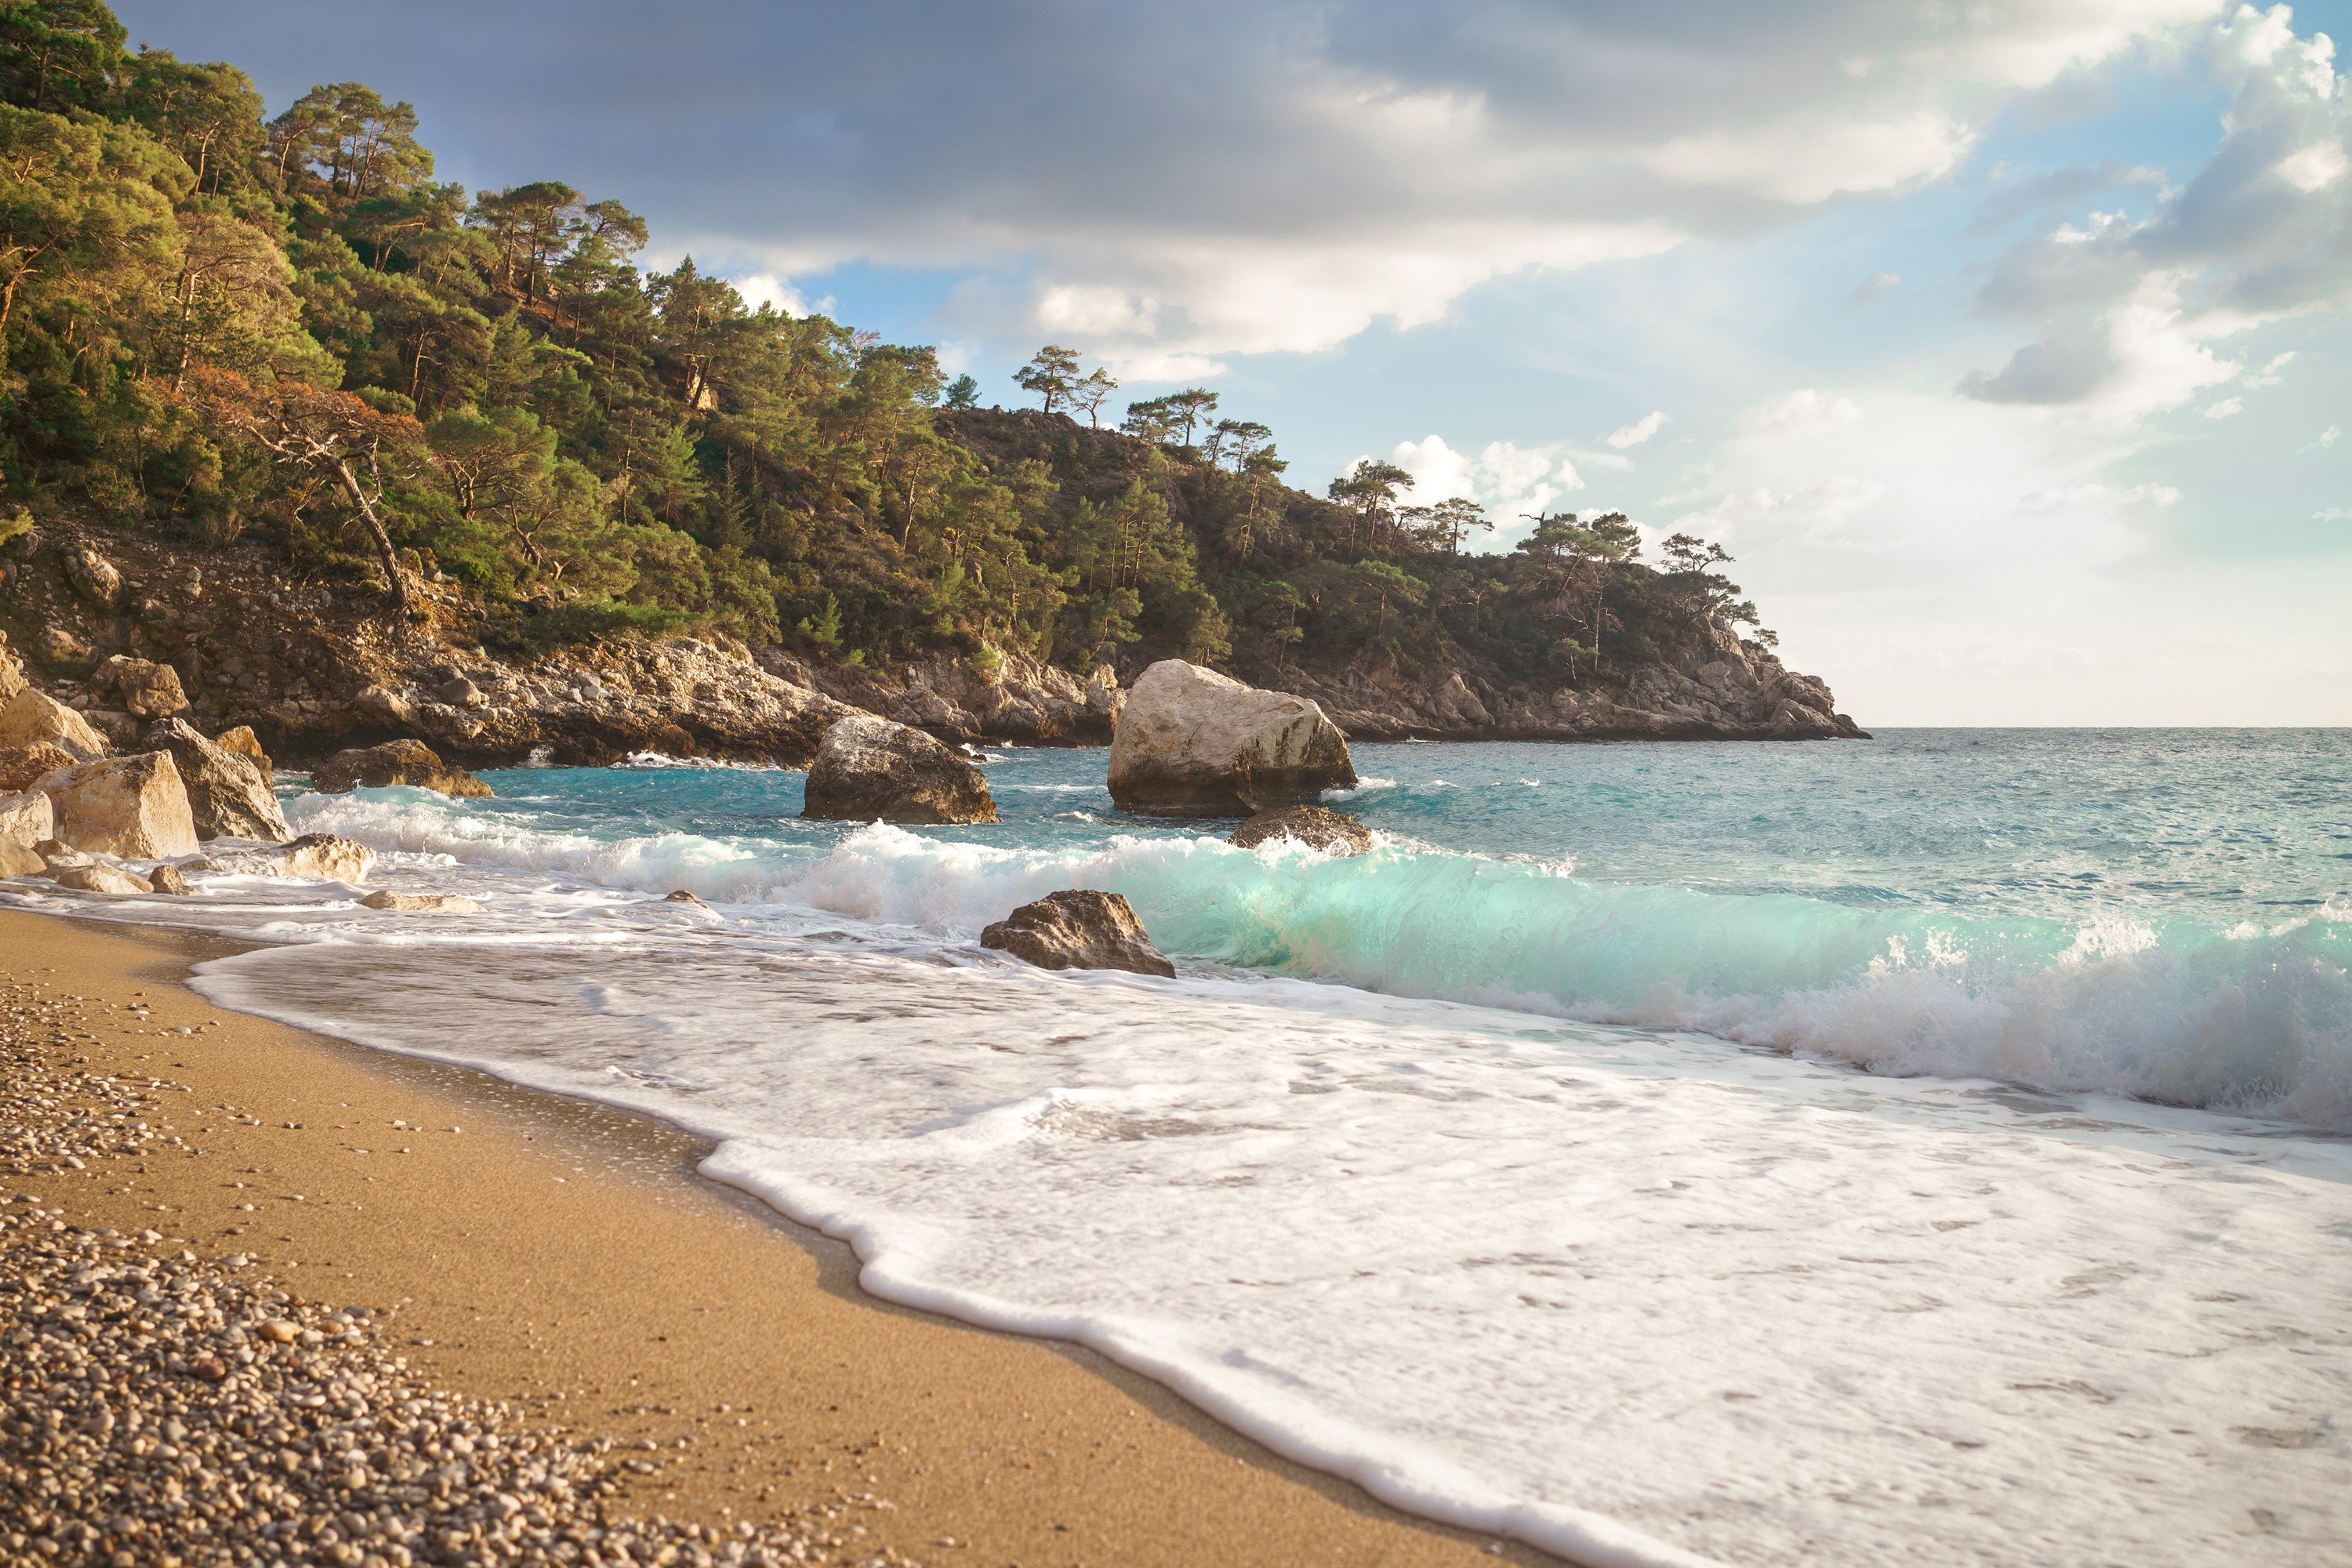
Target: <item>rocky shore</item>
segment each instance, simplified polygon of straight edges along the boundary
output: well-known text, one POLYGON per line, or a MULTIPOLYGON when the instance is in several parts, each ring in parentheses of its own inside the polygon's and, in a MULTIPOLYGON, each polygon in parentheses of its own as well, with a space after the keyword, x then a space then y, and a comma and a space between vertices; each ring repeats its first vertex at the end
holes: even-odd
MULTIPOLYGON (((206 735, 244 725, 278 759, 303 765, 349 747, 414 738, 461 765, 604 764, 640 752, 803 767, 836 719, 862 710, 959 742, 1107 744, 1125 697, 1118 673, 1105 666, 1085 679, 1011 653, 930 659, 884 671, 817 662, 779 647, 752 648, 723 637, 592 639, 538 651, 516 643, 454 582, 423 583, 418 617, 405 619, 358 585, 290 570, 259 544, 167 544, 152 532, 52 522, 0 548, 0 626, 38 685, 119 748, 178 703, 206 735)), ((1711 641, 1605 685, 1529 688, 1473 668, 1323 667, 1309 657, 1278 669, 1236 671, 1250 681, 1311 698, 1354 740, 1818 739, 1862 735, 1819 679, 1786 669, 1769 650, 1718 627, 1711 641)))

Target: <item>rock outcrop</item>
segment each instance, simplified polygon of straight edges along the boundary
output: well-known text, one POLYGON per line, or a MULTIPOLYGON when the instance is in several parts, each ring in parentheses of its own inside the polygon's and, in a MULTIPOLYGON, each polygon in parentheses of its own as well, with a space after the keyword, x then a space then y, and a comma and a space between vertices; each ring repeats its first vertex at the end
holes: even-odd
POLYGON ((148 746, 171 752, 187 794, 195 829, 200 838, 236 837, 280 843, 294 837, 270 787, 268 774, 249 758, 209 740, 184 720, 173 718, 152 726, 143 740, 148 746))
POLYGON ((84 761, 105 755, 111 748, 109 742, 81 714, 39 690, 28 687, 0 706, 0 747, 19 748, 47 743, 56 745, 84 761))
POLYGON ((868 714, 853 714, 835 722, 825 733, 808 773, 803 816, 812 818, 930 824, 978 823, 997 821, 997 810, 982 773, 941 742, 923 731, 868 714))
POLYGON ((413 740, 397 740, 369 748, 352 749, 338 752, 312 771, 312 788, 322 794, 343 794, 358 787, 415 786, 458 797, 490 797, 493 793, 489 786, 464 769, 451 766, 428 746, 413 740))
POLYGON ((1354 855, 1371 848, 1370 831, 1351 816, 1319 805, 1307 804, 1258 814, 1250 818, 1226 840, 1234 847, 1246 848, 1275 840, 1291 840, 1309 847, 1339 855, 1354 855))
POLYGON ((170 752, 158 751, 81 763, 42 776, 34 786, 48 795, 57 815, 57 837, 75 849, 116 857, 152 859, 194 853, 198 844, 186 793, 170 752))
POLYGON ((214 738, 215 743, 224 749, 244 756, 254 763, 266 780, 274 773, 274 763, 249 725, 236 725, 222 731, 214 738))
POLYGON ((982 933, 981 944, 1048 969, 1115 969, 1165 977, 1174 976, 1174 965, 1154 947, 1126 897, 1088 889, 1058 891, 1013 910, 1005 920, 988 925, 982 933))
POLYGON ((405 894, 388 889, 380 889, 360 900, 361 906, 378 910, 409 913, 469 914, 481 912, 481 907, 475 900, 460 895, 425 894, 405 894))
POLYGON ((5 631, 0 631, 0 704, 5 704, 26 688, 27 682, 22 661, 10 647, 5 631))
POLYGON ((177 673, 171 666, 116 654, 100 665, 91 682, 100 691, 119 694, 128 713, 142 719, 163 719, 187 711, 189 704, 177 673))
POLYGON ((950 657, 912 662, 895 671, 811 664, 774 649, 756 655, 761 667, 799 686, 812 688, 843 703, 955 742, 998 741, 1027 745, 1099 744, 1110 739, 1123 700, 1115 671, 1100 667, 1085 679, 1015 652, 995 654, 982 662, 950 657))
POLYGON ((43 775, 74 764, 82 759, 52 743, 43 742, 30 746, 0 749, 0 792, 17 793, 26 790, 43 775))
POLYGON ((1188 816, 1241 816, 1311 800, 1327 789, 1351 787, 1357 783, 1344 736, 1313 700, 1286 693, 1263 690, 1181 660, 1162 660, 1145 670, 1127 698, 1109 753, 1109 791, 1121 809, 1157 815, 1188 816))

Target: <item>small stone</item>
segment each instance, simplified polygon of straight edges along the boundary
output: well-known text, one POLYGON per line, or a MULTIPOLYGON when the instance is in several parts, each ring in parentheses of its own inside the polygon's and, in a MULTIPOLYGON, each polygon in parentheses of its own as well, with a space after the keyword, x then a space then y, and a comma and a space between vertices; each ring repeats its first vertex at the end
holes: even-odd
POLYGON ((482 908, 476 900, 461 895, 404 894, 386 889, 374 891, 358 901, 364 907, 374 910, 401 912, 462 914, 480 913, 482 908))

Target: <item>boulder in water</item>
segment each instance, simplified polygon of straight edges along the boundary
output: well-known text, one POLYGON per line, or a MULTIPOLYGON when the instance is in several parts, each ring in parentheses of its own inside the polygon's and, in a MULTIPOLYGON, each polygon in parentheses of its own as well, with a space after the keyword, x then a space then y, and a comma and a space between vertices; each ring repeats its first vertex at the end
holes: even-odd
POLYGON ((933 824, 994 822, 998 815, 983 774, 943 742, 921 731, 862 712, 838 720, 824 733, 808 776, 803 816, 811 818, 933 824))
POLYGON ((248 757, 209 740, 187 721, 173 717, 149 728, 144 743, 172 752, 189 798, 195 830, 201 838, 237 837, 283 843, 294 837, 272 793, 267 773, 248 757))
POLYGON ((415 786, 458 797, 488 797, 492 789, 467 771, 447 764, 431 748, 413 739, 400 739, 373 747, 348 749, 338 752, 313 770, 312 787, 321 794, 345 793, 358 787, 415 786))
POLYGON ((120 867, 93 863, 60 868, 50 872, 51 879, 61 886, 78 890, 111 894, 147 894, 154 890, 150 881, 120 867))
POLYGON ((333 834, 309 834, 296 838, 269 858, 276 862, 278 875, 340 881, 355 884, 364 880, 372 868, 375 854, 368 846, 333 834))
POLYGON ((1227 839, 1230 844, 1246 849, 1273 840, 1288 839, 1309 847, 1342 856, 1359 854, 1371 847, 1370 833, 1360 821, 1346 814, 1316 805, 1302 805, 1260 813, 1251 817, 1227 839))
POLYGON ((1116 969, 1168 977, 1175 975, 1173 964, 1154 947, 1126 897, 1088 889, 1058 891, 1013 910, 1005 920, 988 925, 982 933, 982 946, 1008 952, 1037 966, 1054 969, 1116 969))
POLYGON ((157 751, 78 763, 44 775, 35 785, 48 795, 58 818, 57 837, 78 850, 128 858, 159 858, 193 853, 198 846, 187 795, 170 752, 157 751))
POLYGON ((171 863, 165 862, 155 865, 147 875, 153 892, 180 897, 193 896, 193 887, 181 868, 171 863))
POLYGON ((19 748, 47 743, 54 745, 84 761, 106 755, 111 748, 106 739, 79 713, 29 686, 0 706, 0 747, 19 748))
POLYGON ((364 907, 380 910, 401 912, 465 914, 481 912, 481 907, 476 900, 460 895, 405 894, 388 889, 380 889, 358 900, 364 907))
POLYGON ((1186 816, 1245 815, 1312 800, 1327 789, 1352 787, 1357 783, 1344 736, 1313 700, 1286 693, 1262 690, 1183 660, 1156 662, 1139 678, 1122 707, 1109 755, 1109 791, 1121 809, 1156 815, 1186 816))

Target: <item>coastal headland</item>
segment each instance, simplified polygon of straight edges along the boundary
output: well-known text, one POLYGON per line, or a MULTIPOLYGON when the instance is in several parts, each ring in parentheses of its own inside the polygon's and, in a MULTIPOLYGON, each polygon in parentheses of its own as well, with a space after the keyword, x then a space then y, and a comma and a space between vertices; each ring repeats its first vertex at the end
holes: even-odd
MULTIPOLYGON (((704 1146, 681 1132, 630 1115, 517 1089, 479 1074, 383 1055, 217 1008, 179 983, 191 964, 229 949, 208 938, 0 910, 0 1035, 14 1099, 0 1271, 22 1278, 35 1239, 228 1279, 289 1318, 344 1331, 308 1355, 401 1357, 413 1384, 504 1407, 512 1427, 611 1447, 593 1461, 617 1488, 583 1509, 618 1542, 635 1519, 691 1562, 767 1541, 772 1560, 991 1564, 1549 1562, 1529 1549, 1414 1521, 1223 1429, 1157 1386, 1077 1349, 984 1331, 865 1298, 849 1251, 692 1173, 704 1146)), ((0 1448, 49 1534, 0 1546, 59 1561, 168 1563, 181 1552, 156 1534, 104 1545, 129 1506, 95 1488, 33 1500, 46 1440, 0 1448)), ((26 1383, 26 1358, 60 1342, 103 1363, 117 1324, 15 1294, 0 1300, 0 1381, 29 1433, 61 1384, 26 1383)), ((318 1562, 376 1563, 383 1544, 280 1505, 278 1542, 298 1536, 318 1562)), ((51 1435, 99 1425, 98 1394, 76 1395, 51 1435)), ((201 1355, 183 1386, 207 1398, 201 1355)))

